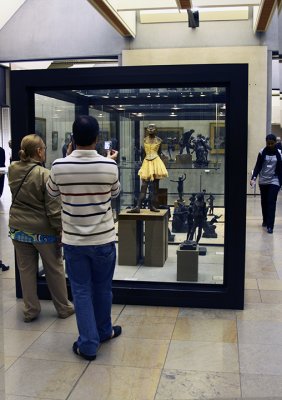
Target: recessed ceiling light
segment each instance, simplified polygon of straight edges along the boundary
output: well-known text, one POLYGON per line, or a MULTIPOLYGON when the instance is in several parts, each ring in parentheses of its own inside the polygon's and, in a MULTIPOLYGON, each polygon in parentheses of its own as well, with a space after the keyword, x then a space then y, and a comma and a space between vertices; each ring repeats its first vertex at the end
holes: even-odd
POLYGON ((206 96, 202 91, 200 94, 200 97, 205 97, 206 96))

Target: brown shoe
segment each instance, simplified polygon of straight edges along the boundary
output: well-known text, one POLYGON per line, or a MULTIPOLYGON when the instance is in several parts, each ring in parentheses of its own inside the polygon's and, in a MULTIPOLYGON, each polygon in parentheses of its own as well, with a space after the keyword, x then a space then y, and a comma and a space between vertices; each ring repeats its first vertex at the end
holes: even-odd
POLYGON ((58 317, 61 319, 65 319, 74 314, 75 313, 75 309, 74 308, 70 309, 67 313, 63 314, 58 314, 58 317))
POLYGON ((30 323, 34 321, 38 318, 39 315, 32 317, 28 316, 24 316, 24 322, 26 323, 30 323))

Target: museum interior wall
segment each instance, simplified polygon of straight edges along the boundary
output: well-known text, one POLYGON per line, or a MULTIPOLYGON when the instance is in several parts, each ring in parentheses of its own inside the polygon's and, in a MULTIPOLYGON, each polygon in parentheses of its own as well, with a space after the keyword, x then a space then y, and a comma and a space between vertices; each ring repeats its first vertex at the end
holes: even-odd
MULTIPOLYGON (((137 34, 135 39, 121 37, 100 15, 86 0, 48 0, 27 0, 17 12, 0 31, 0 61, 7 60, 25 60, 67 58, 92 57, 111 55, 119 55, 123 49, 162 48, 212 47, 219 46, 259 46, 264 39, 264 35, 255 35, 253 32, 251 19, 244 21, 237 21, 203 22, 198 30, 189 29, 186 23, 174 23, 142 24, 137 21, 137 34)), ((269 46, 273 38, 262 43, 269 46)))

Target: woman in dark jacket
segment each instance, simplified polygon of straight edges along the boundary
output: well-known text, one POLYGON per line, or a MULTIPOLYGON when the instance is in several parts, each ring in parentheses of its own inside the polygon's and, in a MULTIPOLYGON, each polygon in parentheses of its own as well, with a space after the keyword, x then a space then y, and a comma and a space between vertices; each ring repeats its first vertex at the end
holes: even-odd
POLYGON ((250 183, 252 187, 255 183, 257 177, 259 174, 259 184, 261 196, 261 204, 263 220, 262 226, 267 228, 268 233, 272 234, 274 226, 277 196, 282 184, 282 170, 281 151, 276 146, 276 136, 272 134, 266 135, 266 147, 260 150, 250 183))

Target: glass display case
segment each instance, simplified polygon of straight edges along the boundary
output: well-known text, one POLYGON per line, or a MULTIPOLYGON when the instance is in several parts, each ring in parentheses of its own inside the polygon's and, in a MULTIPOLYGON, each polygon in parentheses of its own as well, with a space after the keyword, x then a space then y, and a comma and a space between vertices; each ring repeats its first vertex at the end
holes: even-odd
MULTIPOLYGON (((13 150, 14 156, 24 132, 33 131, 41 136, 47 145, 46 167, 50 168, 54 160, 65 156, 72 131, 72 123, 78 114, 88 114, 94 116, 99 121, 100 133, 96 148, 100 154, 105 155, 109 147, 119 151, 118 163, 122 193, 112 204, 116 227, 118 256, 114 280, 115 300, 128 303, 184 305, 189 303, 199 306, 241 308, 243 303, 244 243, 244 216, 245 202, 243 186, 246 157, 247 117, 247 79, 246 66, 235 65, 215 66, 209 69, 208 75, 204 73, 206 66, 188 66, 101 68, 97 71, 28 71, 12 72, 11 78, 13 150), (138 200, 142 181, 139 174, 146 152, 147 129, 150 124, 154 125, 156 135, 161 144, 157 152, 168 173, 164 179, 158 180, 157 211, 150 211, 153 181, 149 182, 138 214, 130 212, 138 200), (240 285, 239 295, 232 299, 229 290, 234 290, 233 285, 240 285), (26 98, 26 107, 17 108, 19 95, 26 98), (234 254, 242 267, 234 271, 234 254), (236 220, 238 206, 243 213, 240 220, 236 220), (240 149, 240 160, 233 154, 240 149), (234 159, 241 164, 236 171, 234 159), (220 292, 222 297, 229 298, 228 302, 220 300, 220 292), (40 83, 39 77, 44 75, 44 84, 40 83), (238 70, 241 78, 238 82, 238 70), (233 274, 236 279, 230 281, 233 274)), ((44 281, 38 284, 44 286, 44 281)))

